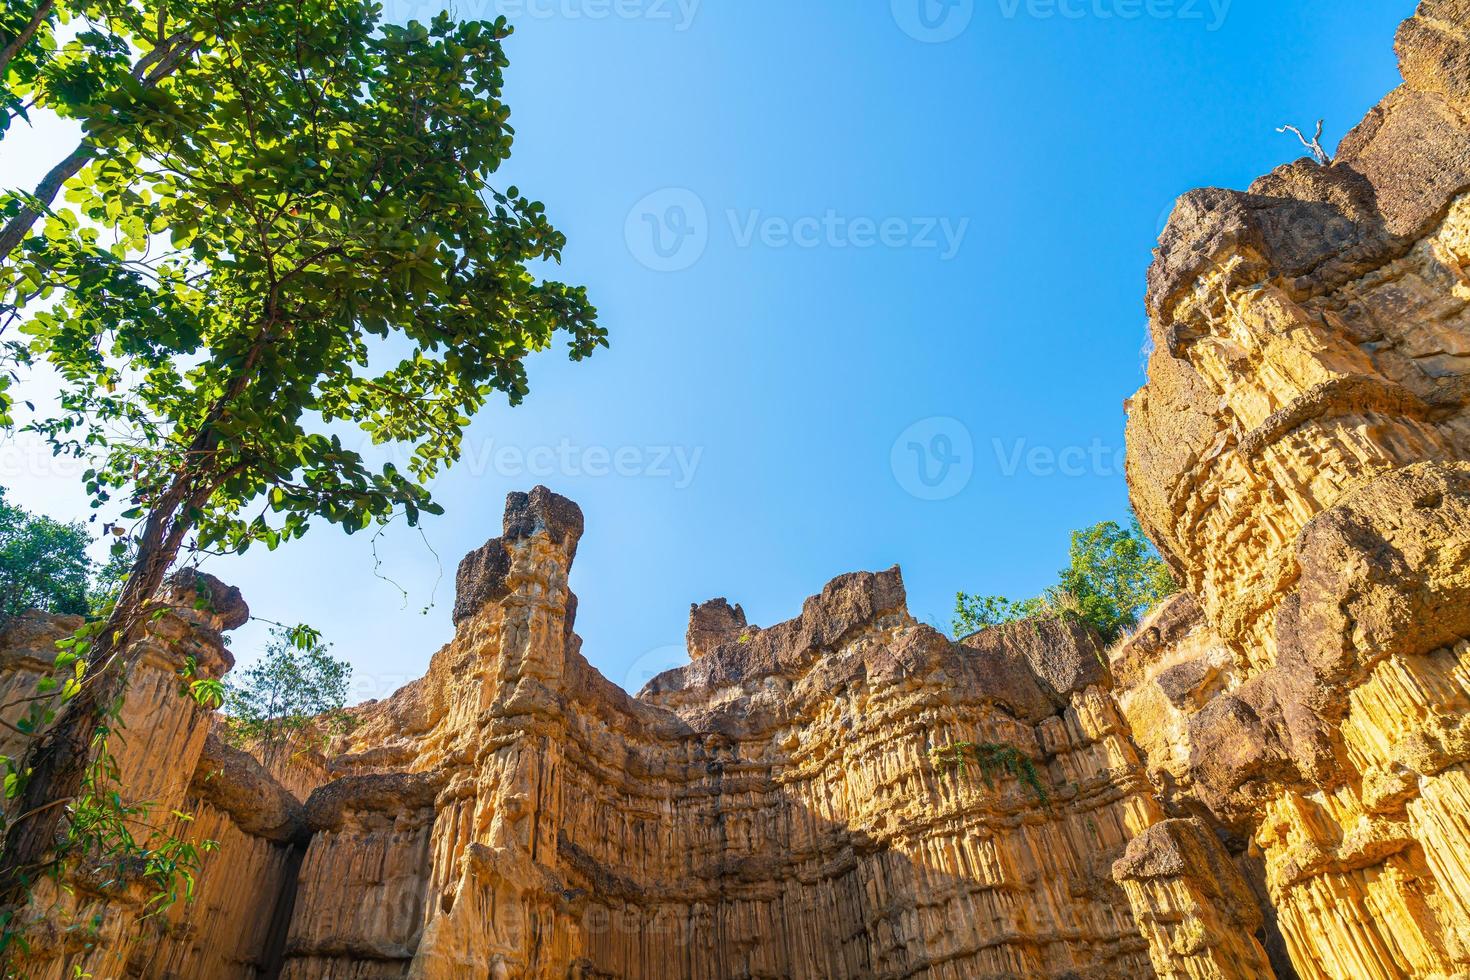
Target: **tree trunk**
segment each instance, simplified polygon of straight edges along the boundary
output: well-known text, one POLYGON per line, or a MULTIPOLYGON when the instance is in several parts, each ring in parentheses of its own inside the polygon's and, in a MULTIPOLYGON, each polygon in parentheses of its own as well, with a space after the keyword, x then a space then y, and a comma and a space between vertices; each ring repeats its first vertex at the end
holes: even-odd
MULTIPOLYGON (((152 600, 177 556, 194 514, 213 489, 212 483, 198 489, 192 474, 180 473, 149 516, 131 574, 109 618, 90 650, 80 693, 64 707, 50 729, 29 745, 21 769, 31 771, 24 790, 11 810, 21 816, 8 827, 0 857, 0 911, 9 913, 5 932, 14 932, 29 899, 32 884, 51 864, 65 810, 58 802, 75 800, 82 788, 91 755, 94 736, 113 706, 124 693, 134 656, 130 651, 150 616, 152 600)), ((3 953, 7 962, 15 944, 10 942, 3 953)))
MULTIPOLYGON (((0 914, 10 914, 3 931, 12 934, 28 902, 34 875, 49 867, 64 809, 57 801, 74 801, 83 785, 93 734, 114 703, 123 695, 132 665, 130 650, 151 612, 150 605, 202 508, 220 484, 239 469, 220 471, 212 459, 219 443, 218 422, 254 378, 261 356, 272 340, 276 311, 273 300, 267 303, 261 329, 237 374, 204 416, 170 484, 150 510, 131 573, 90 653, 80 693, 65 707, 50 731, 30 744, 21 768, 32 770, 20 799, 10 811, 22 818, 9 826, 0 853, 0 914)), ((14 943, 7 943, 0 955, 0 968, 8 962, 14 943)))

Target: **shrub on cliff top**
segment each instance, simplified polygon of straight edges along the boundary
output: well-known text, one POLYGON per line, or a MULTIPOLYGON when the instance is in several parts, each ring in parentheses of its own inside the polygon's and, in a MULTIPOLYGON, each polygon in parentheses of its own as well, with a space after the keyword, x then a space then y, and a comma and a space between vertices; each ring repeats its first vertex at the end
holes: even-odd
POLYGON ((263 656, 257 662, 236 672, 226 683, 224 704, 230 740, 266 758, 307 746, 301 743, 327 738, 346 729, 350 721, 344 712, 352 670, 350 663, 334 657, 317 637, 279 627, 273 628, 263 656))
POLYGON ((1036 597, 1015 602, 1002 596, 985 596, 957 593, 953 629, 961 637, 988 627, 1040 615, 1076 615, 1096 628, 1109 643, 1134 626, 1148 609, 1178 590, 1168 569, 1134 519, 1127 528, 1109 520, 1072 533, 1069 565, 1059 573, 1059 583, 1036 597))

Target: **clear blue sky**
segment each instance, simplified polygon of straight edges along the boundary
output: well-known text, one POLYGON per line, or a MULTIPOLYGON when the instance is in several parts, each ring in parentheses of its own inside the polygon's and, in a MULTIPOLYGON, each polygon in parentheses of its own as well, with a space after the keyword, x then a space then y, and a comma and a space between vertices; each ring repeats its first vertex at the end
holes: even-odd
MULTIPOLYGON (((580 502, 588 521, 573 577, 585 654, 614 681, 632 687, 680 661, 689 603, 726 595, 763 626, 796 614, 803 599, 840 572, 902 564, 914 615, 947 626, 955 590, 1032 595, 1064 564, 1069 530, 1127 513, 1122 469, 1123 400, 1142 382, 1143 273, 1173 198, 1196 185, 1238 186, 1301 153, 1275 126, 1326 118, 1332 143, 1398 81, 1391 37, 1410 0, 868 0, 862 3, 775 0, 475 0, 456 6, 461 16, 510 16, 508 95, 518 136, 506 179, 542 201, 570 241, 558 277, 587 285, 613 346, 580 365, 548 353, 530 363, 531 395, 520 408, 486 410, 467 439, 471 461, 435 486, 448 514, 425 527, 438 562, 417 535, 398 528, 379 543, 384 568, 410 596, 375 578, 368 540, 322 525, 304 542, 207 567, 243 589, 257 614, 317 625, 358 670, 360 696, 381 696, 420 673, 450 631, 454 571, 460 556, 498 532, 504 494, 542 482, 580 502)), ((0 461, 13 500, 65 519, 86 512, 72 478, 12 441, 0 461)), ((68 148, 63 128, 48 125, 0 147, 0 180, 25 184, 68 148)), ((252 623, 233 642, 242 661, 259 649, 265 629, 252 623)), ((438 5, 393 0, 391 15, 427 17, 438 5)))

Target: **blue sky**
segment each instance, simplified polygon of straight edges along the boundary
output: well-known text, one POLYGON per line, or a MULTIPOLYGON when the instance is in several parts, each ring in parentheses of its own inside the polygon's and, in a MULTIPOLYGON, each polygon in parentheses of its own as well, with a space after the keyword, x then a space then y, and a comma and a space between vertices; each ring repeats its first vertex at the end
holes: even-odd
MULTIPOLYGON (((553 351, 530 362, 531 395, 521 407, 486 410, 467 438, 468 460, 434 487, 447 512, 419 534, 396 527, 377 542, 382 571, 409 592, 376 578, 370 540, 321 525, 303 542, 207 566, 242 589, 261 617, 314 623, 357 668, 359 697, 382 696, 419 673, 446 640, 458 558, 498 531, 505 492, 542 482, 580 502, 588 521, 573 577, 585 654, 614 681, 633 688, 680 661, 689 603, 726 595, 762 626, 787 618, 837 573, 902 564, 915 616, 946 627, 956 590, 1027 596, 1048 585, 1064 561, 1069 530, 1127 513, 1121 459, 1124 401, 1142 381, 1143 272, 1174 197, 1198 185, 1238 187, 1301 152, 1276 126, 1325 118, 1330 146, 1399 80, 1390 42, 1410 0, 827 0, 471 0, 454 8, 465 18, 505 13, 513 22, 507 95, 518 137, 505 179, 543 202, 569 242, 558 278, 587 285, 613 346, 578 365, 553 351)), ((74 470, 48 462, 21 438, 0 446, 0 478, 14 501, 65 519, 86 513, 74 470)), ((44 121, 0 145, 0 181, 27 186, 71 146, 65 126, 44 121)), ((232 643, 243 661, 260 649, 265 627, 251 623, 232 643)), ((438 4, 391 0, 391 17, 429 16, 438 4)))

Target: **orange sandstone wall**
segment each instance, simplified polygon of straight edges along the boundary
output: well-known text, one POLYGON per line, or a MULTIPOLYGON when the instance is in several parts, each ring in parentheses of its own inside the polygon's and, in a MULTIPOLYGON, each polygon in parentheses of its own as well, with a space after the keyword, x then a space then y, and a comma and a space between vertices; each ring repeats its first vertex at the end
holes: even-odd
POLYGON ((1203 610, 1214 679, 1189 700, 1133 691, 1124 709, 1140 732, 1146 718, 1167 728, 1149 758, 1263 861, 1264 883, 1296 971, 1303 977, 1450 977, 1470 973, 1470 791, 1466 718, 1470 703, 1470 386, 1470 197, 1470 17, 1463 2, 1428 2, 1399 31, 1397 46, 1405 79, 1344 141, 1331 167, 1301 161, 1262 178, 1246 192, 1199 190, 1180 199, 1151 272, 1149 302, 1154 343, 1149 384, 1133 399, 1129 425, 1129 474, 1134 504, 1203 610))

